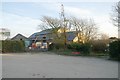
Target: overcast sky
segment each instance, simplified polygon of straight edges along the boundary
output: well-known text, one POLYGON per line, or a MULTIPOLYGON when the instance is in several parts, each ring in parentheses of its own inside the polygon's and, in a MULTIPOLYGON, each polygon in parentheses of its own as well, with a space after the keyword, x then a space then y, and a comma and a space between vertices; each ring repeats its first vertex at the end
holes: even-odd
POLYGON ((28 37, 29 36, 34 33, 42 30, 38 29, 38 25, 41 23, 40 20, 42 16, 48 16, 55 17, 59 18, 60 15, 59 15, 61 8, 61 4, 63 4, 64 5, 65 13, 67 17, 71 16, 75 16, 79 18, 88 18, 86 19, 93 18, 96 23, 100 33, 105 33, 109 35, 110 36, 116 36, 117 38, 117 27, 114 27, 111 20, 110 19, 110 15, 112 14, 113 10, 113 6, 115 6, 116 2, 112 1, 96 2, 94 1, 90 2, 84 1, 86 2, 80 1, 78 2, 74 0, 72 0, 64 2, 58 2, 55 0, 54 0, 50 2, 48 1, 44 2, 36 1, 38 2, 32 1, 27 2, 29 1, 23 2, 16 2, 13 0, 12 1, 12 2, 6 0, 2 2, 2 11, 1 9, 2 15, 1 14, 0 19, 2 19, 2 23, 0 23, 0 26, 4 27, 2 28, 6 28, 10 29, 11 33, 11 37, 15 36, 16 34, 20 33, 28 37))

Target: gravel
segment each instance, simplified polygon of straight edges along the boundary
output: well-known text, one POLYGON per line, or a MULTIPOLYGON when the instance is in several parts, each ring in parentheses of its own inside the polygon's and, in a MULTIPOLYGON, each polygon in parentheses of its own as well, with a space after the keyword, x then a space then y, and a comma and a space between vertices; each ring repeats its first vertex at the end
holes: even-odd
POLYGON ((74 56, 67 56, 51 54, 45 54, 48 52, 42 52, 38 53, 30 53, 12 54, 3 54, 2 57, 2 77, 5 78, 117 78, 118 76, 118 62, 114 61, 112 61, 104 59, 91 57, 84 57, 78 56, 80 57, 74 56))

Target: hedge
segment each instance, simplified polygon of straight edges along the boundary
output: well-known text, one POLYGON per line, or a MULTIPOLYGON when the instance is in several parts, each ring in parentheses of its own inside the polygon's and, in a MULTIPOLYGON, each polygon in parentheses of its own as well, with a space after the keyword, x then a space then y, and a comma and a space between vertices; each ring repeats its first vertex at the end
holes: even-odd
POLYGON ((110 58, 120 60, 120 40, 112 42, 111 42, 109 46, 109 52, 110 58))
POLYGON ((102 40, 97 40, 95 41, 94 41, 90 44, 92 44, 92 52, 99 53, 105 53, 108 48, 107 44, 109 44, 102 40))
POLYGON ((25 50, 25 48, 24 41, 17 41, 5 40, 6 41, 2 41, 2 51, 3 53, 10 52, 24 52, 25 50))
POLYGON ((56 50, 63 49, 64 48, 64 44, 60 43, 62 44, 58 43, 52 43, 51 45, 50 43, 48 50, 56 50))
POLYGON ((72 44, 68 44, 67 47, 67 48, 72 50, 75 51, 79 52, 83 54, 89 54, 91 50, 91 47, 89 43, 82 44, 76 43, 70 43, 72 44))
MULTIPOLYGON (((86 43, 85 44, 73 43, 69 43, 71 44, 67 44, 67 48, 66 49, 74 52, 75 51, 85 54, 89 54, 91 50, 91 48, 90 44, 86 43)), ((52 51, 50 50, 54 50, 61 51, 59 50, 63 51, 64 49, 64 44, 61 44, 56 43, 49 45, 49 50, 52 51)))
POLYGON ((2 41, 0 39, 0 52, 2 52, 2 41))

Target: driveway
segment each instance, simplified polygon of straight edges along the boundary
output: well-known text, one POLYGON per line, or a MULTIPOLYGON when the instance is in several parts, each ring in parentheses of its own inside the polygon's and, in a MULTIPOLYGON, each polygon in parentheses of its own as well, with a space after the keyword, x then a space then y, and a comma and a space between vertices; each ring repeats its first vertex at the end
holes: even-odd
POLYGON ((118 62, 103 59, 91 57, 86 57, 64 56, 52 54, 47 54, 44 52, 40 52, 42 53, 30 53, 12 54, 3 54, 2 57, 2 77, 5 78, 117 78, 118 76, 118 62))

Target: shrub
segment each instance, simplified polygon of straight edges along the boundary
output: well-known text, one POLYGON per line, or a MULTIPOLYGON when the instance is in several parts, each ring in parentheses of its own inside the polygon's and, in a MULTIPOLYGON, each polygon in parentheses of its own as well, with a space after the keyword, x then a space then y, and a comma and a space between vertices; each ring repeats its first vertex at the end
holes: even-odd
POLYGON ((76 48, 77 50, 80 45, 81 44, 76 43, 70 43, 72 44, 67 44, 67 48, 73 50, 74 51, 75 50, 76 52, 76 48))
MULTIPOLYGON (((86 43, 84 44, 74 43, 69 43, 71 44, 67 44, 67 49, 65 49, 69 51, 72 52, 70 51, 75 52, 80 52, 82 54, 89 54, 91 50, 90 44, 86 43)), ((61 51, 65 51, 64 48, 64 44, 56 43, 52 44, 49 45, 49 50, 54 50, 61 51)), ((66 54, 66 53, 65 52, 65 54, 66 54)), ((70 54, 70 53, 69 52, 69 54, 70 54)))
POLYGON ((90 53, 91 49, 91 45, 88 43, 82 45, 82 49, 84 53, 90 53))
POLYGON ((115 41, 111 43, 110 42, 109 51, 110 58, 111 58, 115 59, 120 60, 120 39, 119 41, 115 41))
POLYGON ((75 51, 79 52, 83 54, 89 54, 91 50, 90 44, 86 43, 84 44, 74 43, 70 43, 72 44, 68 44, 67 47, 67 48, 72 50, 75 51))
POLYGON ((53 43, 49 45, 49 50, 55 50, 53 49, 57 50, 64 49, 64 44, 57 43, 53 43))
POLYGON ((2 51, 2 41, 0 39, 0 54, 2 51))
POLYGON ((2 52, 5 52, 3 53, 8 52, 23 52, 25 48, 24 41, 17 41, 5 40, 6 41, 2 41, 2 52))
POLYGON ((92 42, 92 51, 98 53, 104 53, 107 49, 107 43, 106 42, 101 40, 97 40, 97 41, 92 42))
POLYGON ((48 50, 53 50, 54 48, 53 49, 54 45, 53 43, 49 45, 48 50))

